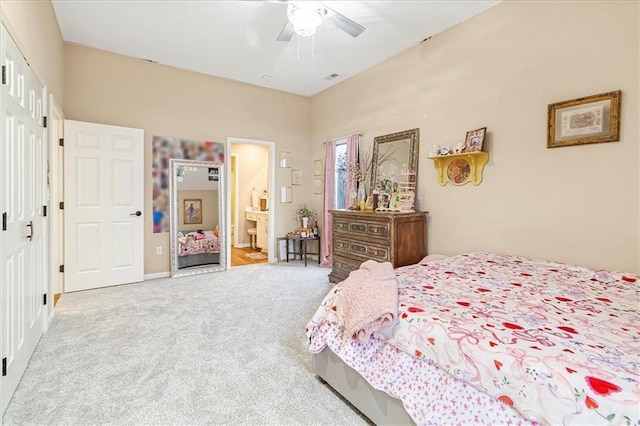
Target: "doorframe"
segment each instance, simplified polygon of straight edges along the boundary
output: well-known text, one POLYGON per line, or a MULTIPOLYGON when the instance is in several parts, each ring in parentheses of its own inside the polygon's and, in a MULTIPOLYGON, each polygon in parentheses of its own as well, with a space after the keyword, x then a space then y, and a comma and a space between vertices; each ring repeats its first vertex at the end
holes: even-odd
MULTIPOLYGON (((238 244, 238 234, 237 230, 239 217, 238 212, 239 205, 237 193, 238 185, 238 154, 229 154, 230 180, 230 186, 232 185, 235 189, 234 196, 235 194, 234 201, 235 215, 229 219, 231 223, 230 222, 230 226, 235 226, 233 234, 232 245, 237 248, 238 244), (235 162, 235 172, 233 175, 231 172, 231 164, 235 162)), ((228 193, 230 198, 232 194, 231 189, 228 193)))
MULTIPOLYGON (((269 195, 268 200, 269 235, 268 240, 269 247, 268 254, 268 262, 272 263, 277 261, 277 247, 275 247, 275 225, 274 221, 275 193, 275 176, 276 152, 275 154, 276 143, 272 141, 261 140, 236 137, 227 137, 225 152, 225 157, 230 157, 232 143, 266 146, 269 151, 268 191, 269 195)), ((230 160, 225 159, 225 178, 226 193, 230 195, 230 160)), ((231 238, 226 238, 227 253, 231 253, 231 238)), ((231 230, 230 225, 231 221, 229 219, 226 225, 226 235, 230 235, 231 230)), ((230 203, 226 203, 226 216, 230 218, 230 203)), ((227 268, 231 268, 231 256, 227 256, 226 263, 227 268)), ((236 164, 236 172, 238 165, 236 164)))
POLYGON ((59 209, 59 205, 63 200, 64 192, 64 175, 63 171, 64 163, 63 148, 60 144, 60 139, 64 140, 64 114, 54 95, 50 93, 49 102, 49 109, 50 135, 48 167, 50 223, 50 289, 48 297, 51 301, 50 322, 53 317, 54 303, 54 295, 64 293, 64 274, 59 271, 59 267, 64 261, 64 211, 59 209))

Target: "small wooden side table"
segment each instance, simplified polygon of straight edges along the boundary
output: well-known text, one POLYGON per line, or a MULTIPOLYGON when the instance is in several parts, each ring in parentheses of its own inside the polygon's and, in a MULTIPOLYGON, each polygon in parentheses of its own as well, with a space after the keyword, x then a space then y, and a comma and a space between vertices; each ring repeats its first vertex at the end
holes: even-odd
POLYGON ((301 256, 301 260, 304 259, 305 267, 307 266, 308 256, 309 254, 318 256, 318 264, 320 264, 320 236, 315 236, 303 237, 287 234, 285 238, 286 242, 286 261, 289 262, 289 255, 293 254, 295 260, 295 256, 299 254, 301 256), (318 241, 318 252, 308 252, 307 245, 308 241, 318 241), (289 240, 294 241, 294 251, 289 251, 289 240), (299 243, 300 251, 295 251, 295 243, 297 240, 299 243))

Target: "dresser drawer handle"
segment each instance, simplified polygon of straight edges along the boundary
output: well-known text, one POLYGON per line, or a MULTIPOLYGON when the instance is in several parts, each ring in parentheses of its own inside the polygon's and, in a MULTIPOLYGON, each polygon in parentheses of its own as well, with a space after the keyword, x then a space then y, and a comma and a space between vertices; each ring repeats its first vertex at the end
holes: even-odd
POLYGON ((372 226, 369 228, 369 232, 372 234, 378 235, 385 236, 388 234, 388 230, 386 227, 376 226, 372 226))
POLYGON ((365 246, 354 244, 352 244, 351 247, 352 251, 356 252, 365 253, 367 252, 367 247, 365 246))
POLYGON ((343 248, 348 248, 349 244, 349 243, 344 242, 340 241, 336 241, 335 243, 335 247, 345 249, 343 248))
POLYGON ((366 227, 365 225, 357 224, 351 224, 351 230, 354 231, 366 232, 366 227))

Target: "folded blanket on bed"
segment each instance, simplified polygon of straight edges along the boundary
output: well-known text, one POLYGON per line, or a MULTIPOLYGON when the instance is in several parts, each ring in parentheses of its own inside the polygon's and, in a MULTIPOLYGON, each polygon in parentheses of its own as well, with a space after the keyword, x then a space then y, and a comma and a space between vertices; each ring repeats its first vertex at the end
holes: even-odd
POLYGON ((347 334, 357 340, 363 342, 368 340, 374 333, 382 332, 391 327, 398 315, 398 285, 393 267, 389 262, 379 263, 371 259, 361 264, 360 270, 352 271, 347 279, 342 282, 341 297, 343 306, 344 324, 347 334))

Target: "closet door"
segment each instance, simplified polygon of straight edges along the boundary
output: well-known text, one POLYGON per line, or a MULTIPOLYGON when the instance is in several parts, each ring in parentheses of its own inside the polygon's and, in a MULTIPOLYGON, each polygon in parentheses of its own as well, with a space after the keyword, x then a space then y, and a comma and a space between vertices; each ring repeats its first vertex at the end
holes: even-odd
POLYGON ((28 362, 43 332, 46 320, 45 297, 48 282, 47 261, 47 221, 44 215, 45 207, 46 130, 44 126, 44 110, 45 90, 31 70, 4 27, 2 26, 0 53, 4 78, 2 84, 0 117, 2 130, 0 151, 0 210, 2 214, 2 229, 0 233, 0 295, 2 376, 0 405, 3 413, 26 368, 28 362))

